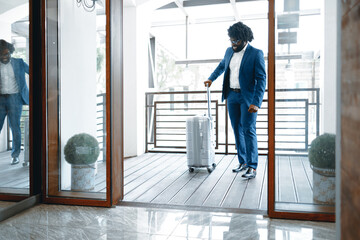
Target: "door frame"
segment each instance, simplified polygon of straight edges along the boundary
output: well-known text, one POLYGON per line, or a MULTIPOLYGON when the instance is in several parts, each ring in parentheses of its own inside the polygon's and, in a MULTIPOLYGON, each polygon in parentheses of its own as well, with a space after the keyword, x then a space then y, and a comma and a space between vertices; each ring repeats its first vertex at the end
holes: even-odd
POLYGON ((275 209, 275 85, 276 87, 275 57, 275 0, 268 0, 269 6, 268 22, 269 24, 269 35, 268 39, 269 43, 268 68, 268 136, 268 150, 268 214, 270 218, 295 219, 301 220, 324 221, 335 222, 335 213, 328 214, 324 213, 299 212, 291 211, 280 211, 275 209))
POLYGON ((106 103, 106 199, 103 200, 87 198, 74 192, 70 198, 69 194, 63 195, 58 187, 59 175, 57 173, 50 181, 47 177, 48 172, 55 172, 59 173, 58 158, 59 160, 59 117, 58 104, 59 100, 58 95, 58 74, 59 66, 57 56, 58 46, 54 47, 56 49, 49 58, 47 43, 50 42, 57 45, 58 41, 59 26, 57 21, 53 22, 47 20, 50 13, 52 19, 58 19, 58 11, 48 11, 48 3, 51 3, 53 8, 58 9, 58 0, 42 0, 42 38, 41 42, 43 59, 42 64, 42 91, 44 92, 42 102, 43 139, 42 160, 43 167, 42 172, 42 198, 45 203, 54 203, 74 205, 97 206, 110 207, 116 204, 123 196, 121 185, 122 185, 123 143, 122 139, 123 131, 123 120, 122 116, 123 102, 123 91, 122 29, 123 16, 122 5, 122 1, 112 0, 107 0, 105 8, 106 10, 106 103), (51 60, 57 67, 56 71, 52 70, 50 76, 47 67, 51 60), (47 190, 48 183, 55 184, 55 188, 50 197, 47 190), (49 142, 54 143, 52 147, 47 146, 49 142), (48 26, 52 23, 52 28, 48 26), (49 30, 53 31, 49 34, 49 30))

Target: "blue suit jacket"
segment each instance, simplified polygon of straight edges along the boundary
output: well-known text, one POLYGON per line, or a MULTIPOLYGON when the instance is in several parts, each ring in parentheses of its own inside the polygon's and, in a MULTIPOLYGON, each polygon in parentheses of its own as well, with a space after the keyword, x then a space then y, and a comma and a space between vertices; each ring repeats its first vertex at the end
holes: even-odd
POLYGON ((25 80, 25 73, 29 74, 29 66, 22 60, 24 59, 16 58, 11 58, 11 65, 12 65, 15 77, 16 80, 19 88, 19 92, 21 96, 23 104, 24 105, 28 105, 29 103, 29 90, 25 80))
MULTIPOLYGON (((248 43, 243 58, 241 62, 239 74, 239 80, 241 92, 247 105, 249 106, 252 104, 256 106, 261 107, 262 102, 265 90, 266 82, 266 75, 264 57, 262 51, 253 47, 248 43)), ((208 79, 215 81, 225 70, 223 85, 222 96, 222 100, 226 99, 230 90, 230 83, 229 81, 230 71, 229 67, 230 61, 234 52, 230 46, 226 51, 224 57, 217 67, 208 79)))

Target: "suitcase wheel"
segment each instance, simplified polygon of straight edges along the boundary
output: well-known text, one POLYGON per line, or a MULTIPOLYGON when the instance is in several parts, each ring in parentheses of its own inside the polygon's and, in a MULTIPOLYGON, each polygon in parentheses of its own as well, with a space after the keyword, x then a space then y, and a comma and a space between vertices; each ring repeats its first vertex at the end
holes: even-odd
POLYGON ((207 170, 210 174, 213 170, 212 168, 207 168, 207 170))
POLYGON ((216 163, 213 163, 212 166, 215 170, 216 167, 216 163))
POLYGON ((194 172, 194 168, 190 167, 189 170, 189 172, 194 172))

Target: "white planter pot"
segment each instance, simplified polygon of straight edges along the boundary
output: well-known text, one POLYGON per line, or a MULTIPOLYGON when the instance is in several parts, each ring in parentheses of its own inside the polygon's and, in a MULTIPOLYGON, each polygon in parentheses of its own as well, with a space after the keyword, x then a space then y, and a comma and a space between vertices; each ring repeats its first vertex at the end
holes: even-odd
POLYGON ((80 165, 72 164, 71 167, 71 190, 74 191, 93 191, 95 187, 95 164, 84 165, 80 165))
POLYGON ((331 205, 336 203, 335 202, 335 170, 323 169, 312 167, 313 171, 313 184, 314 182, 313 191, 313 198, 316 203, 327 204, 331 205))

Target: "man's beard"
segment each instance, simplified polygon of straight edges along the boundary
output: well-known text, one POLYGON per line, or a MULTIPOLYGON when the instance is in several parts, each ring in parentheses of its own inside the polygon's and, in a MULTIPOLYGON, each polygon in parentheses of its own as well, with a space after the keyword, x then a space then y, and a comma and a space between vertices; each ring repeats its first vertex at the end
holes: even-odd
POLYGON ((8 64, 10 62, 10 58, 6 58, 8 59, 0 59, 0 62, 4 64, 8 64))
POLYGON ((235 50, 233 47, 233 51, 236 52, 241 52, 239 51, 243 50, 244 46, 245 48, 246 42, 244 41, 242 41, 241 45, 237 45, 237 47, 235 50))

